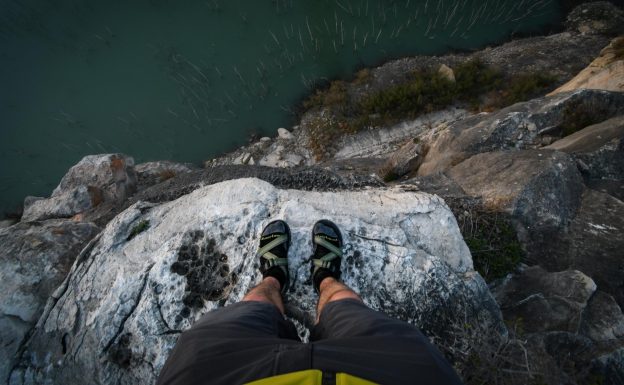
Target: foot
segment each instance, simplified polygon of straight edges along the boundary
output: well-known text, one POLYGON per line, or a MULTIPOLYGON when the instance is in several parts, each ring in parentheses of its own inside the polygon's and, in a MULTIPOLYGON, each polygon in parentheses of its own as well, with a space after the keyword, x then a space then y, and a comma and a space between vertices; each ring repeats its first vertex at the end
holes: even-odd
POLYGON ((312 239, 314 247, 312 259, 311 271, 312 283, 317 293, 319 293, 320 284, 326 277, 332 277, 336 279, 340 279, 341 272, 340 268, 341 264, 343 240, 340 232, 337 226, 332 222, 328 220, 319 220, 314 226, 312 232, 312 239))
POLYGON ((269 277, 273 277, 279 281, 282 293, 286 292, 289 286, 289 276, 287 255, 291 239, 291 235, 289 227, 283 220, 275 220, 266 225, 261 234, 259 248, 256 255, 260 258, 260 270, 264 278, 269 277))

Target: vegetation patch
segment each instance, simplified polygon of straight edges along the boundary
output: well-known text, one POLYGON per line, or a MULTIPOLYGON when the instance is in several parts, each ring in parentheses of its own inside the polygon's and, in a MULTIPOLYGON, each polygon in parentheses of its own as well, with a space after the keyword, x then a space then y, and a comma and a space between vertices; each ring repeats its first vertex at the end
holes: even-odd
POLYGON ((502 278, 515 270, 524 258, 524 252, 519 241, 508 216, 504 214, 472 209, 458 213, 457 217, 460 230, 471 252, 475 269, 480 273, 487 282, 502 278))
POLYGON ((317 121, 311 131, 310 146, 317 159, 322 159, 335 140, 345 134, 376 127, 389 125, 405 119, 413 119, 422 114, 444 109, 454 104, 463 106, 476 111, 498 109, 542 94, 554 84, 556 78, 549 74, 522 74, 509 77, 504 75, 501 71, 478 60, 471 60, 454 67, 455 81, 449 79, 435 70, 418 70, 409 74, 407 81, 359 98, 353 97, 349 92, 349 87, 364 84, 370 80, 370 70, 362 70, 357 73, 351 85, 343 81, 333 81, 326 89, 318 90, 302 103, 305 109, 322 108, 332 115, 332 119, 324 119, 317 121))
POLYGON ((130 233, 127 238, 127 242, 128 241, 132 239, 141 233, 149 229, 150 225, 149 221, 145 220, 141 220, 140 222, 131 229, 130 233))

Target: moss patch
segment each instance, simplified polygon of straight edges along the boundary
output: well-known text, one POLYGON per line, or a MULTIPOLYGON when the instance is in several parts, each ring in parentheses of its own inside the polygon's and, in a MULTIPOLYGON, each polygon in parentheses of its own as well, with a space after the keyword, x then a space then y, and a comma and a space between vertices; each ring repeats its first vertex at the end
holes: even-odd
POLYGON ((149 221, 145 220, 141 220, 140 222, 131 229, 130 233, 127 238, 128 241, 132 239, 141 233, 149 229, 150 225, 149 221))

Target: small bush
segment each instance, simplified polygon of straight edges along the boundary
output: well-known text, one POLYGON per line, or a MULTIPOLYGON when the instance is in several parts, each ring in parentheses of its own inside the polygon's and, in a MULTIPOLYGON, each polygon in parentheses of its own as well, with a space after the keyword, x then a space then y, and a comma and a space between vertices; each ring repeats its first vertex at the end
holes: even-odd
POLYGON ((504 214, 488 212, 478 209, 471 209, 458 214, 458 223, 463 236, 471 252, 475 268, 484 278, 488 282, 504 277, 516 269, 524 257, 524 253, 509 218, 504 214))
POLYGON ((359 84, 363 84, 369 81, 371 77, 371 73, 370 69, 366 68, 364 68, 356 73, 354 78, 353 83, 359 85, 359 84))
POLYGON ((322 90, 318 90, 311 96, 303 102, 304 107, 308 109, 316 107, 327 107, 341 110, 345 110, 348 106, 349 99, 346 88, 346 83, 343 81, 333 81, 327 89, 322 90))
POLYGON ((507 87, 506 88, 503 106, 511 105, 519 102, 528 100, 541 94, 544 94, 548 89, 554 85, 557 79, 555 76, 549 74, 536 73, 532 74, 522 74, 511 78, 507 87))
POLYGON ((128 241, 132 239, 141 233, 149 229, 150 225, 149 221, 145 220, 141 220, 138 224, 134 226, 130 232, 130 233, 127 238, 127 242, 128 241))
POLYGON ((360 103, 359 110, 364 114, 378 114, 386 117, 397 116, 412 117, 424 112, 429 112, 446 107, 456 98, 456 92, 454 83, 436 72, 428 71, 421 72, 416 72, 411 76, 411 80, 407 83, 394 86, 364 98, 360 103))

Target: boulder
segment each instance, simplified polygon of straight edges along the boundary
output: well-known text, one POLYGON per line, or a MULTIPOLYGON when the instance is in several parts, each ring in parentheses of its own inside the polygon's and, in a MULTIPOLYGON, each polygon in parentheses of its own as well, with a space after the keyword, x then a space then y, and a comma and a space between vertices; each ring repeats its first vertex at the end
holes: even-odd
POLYGON ((507 324, 513 327, 526 343, 524 351, 531 367, 546 383, 559 384, 587 384, 601 379, 600 383, 620 383, 609 381, 614 378, 621 378, 624 374, 624 357, 622 353, 624 346, 624 315, 612 296, 598 290, 593 280, 586 275, 576 270, 569 270, 551 273, 538 266, 524 268, 512 275, 492 286, 493 293, 500 305, 507 324))
POLYGON ((440 330, 451 319, 478 323, 491 330, 503 330, 499 311, 482 278, 472 270, 472 260, 452 214, 440 198, 423 193, 404 191, 399 188, 336 192, 312 192, 278 189, 258 179, 239 179, 202 187, 174 201, 162 204, 138 202, 111 221, 98 239, 83 252, 65 281, 53 295, 11 375, 10 384, 50 383, 152 384, 180 333, 207 311, 239 300, 260 278, 255 253, 258 235, 267 222, 279 218, 289 221, 293 239, 290 251, 291 288, 287 294, 287 314, 297 325, 301 335, 305 337, 314 321, 316 296, 309 282, 310 229, 316 219, 327 218, 339 224, 345 239, 344 281, 361 294, 368 305, 431 331, 440 330))
POLYGON ((452 168, 447 174, 470 196, 481 198, 485 207, 493 211, 504 212, 514 215, 531 233, 552 229, 562 228, 574 217, 580 205, 583 188, 582 178, 573 159, 567 154, 550 150, 524 150, 520 151, 501 151, 478 154, 452 168))
POLYGON ((578 32, 582 34, 599 34, 616 35, 624 32, 624 13, 619 7, 608 1, 596 1, 582 4, 573 9, 567 16, 566 25, 567 29, 571 31, 578 32))
POLYGON ((527 245, 527 260, 532 263, 537 263, 549 270, 556 271, 571 269, 579 270, 593 279, 601 290, 613 296, 620 307, 624 306, 624 271, 620 268, 622 261, 622 251, 624 247, 624 202, 608 194, 592 190, 587 188, 583 194, 581 203, 578 212, 565 229, 551 233, 544 233, 542 238, 535 236, 532 242, 527 245))
POLYGON ((576 126, 585 122, 589 125, 601 122, 615 116, 624 114, 624 93, 595 90, 578 90, 573 92, 569 92, 516 104, 491 114, 478 114, 451 124, 448 128, 438 131, 428 139, 429 150, 418 171, 418 175, 427 175, 447 170, 475 154, 501 150, 538 148, 542 146, 542 136, 547 135, 561 136, 569 134, 568 130, 575 130, 585 128, 576 126))
POLYGON ((104 201, 109 201, 122 202, 136 191, 137 179, 136 173, 134 169, 134 159, 122 154, 105 154, 103 155, 90 155, 85 157, 68 171, 62 179, 59 185, 52 193, 52 197, 57 197, 62 195, 68 191, 81 186, 90 186, 99 189, 102 193, 102 197, 104 201))
POLYGON ((164 181, 180 174, 187 173, 198 170, 200 168, 188 163, 179 163, 168 161, 156 161, 152 162, 148 162, 139 164, 134 167, 135 172, 137 176, 138 188, 139 190, 164 181))
POLYGON ((598 290, 588 302, 583 317, 581 325, 580 332, 588 337, 595 343, 605 345, 621 345, 624 340, 624 316, 620 307, 612 296, 598 290))
POLYGON ((526 267, 520 273, 509 277, 493 289, 493 293, 500 306, 506 320, 512 322, 521 320, 523 330, 528 333, 552 331, 564 331, 575 333, 579 332, 583 313, 588 301, 597 289, 596 285, 591 278, 581 272, 574 270, 550 273, 538 266, 526 267))
POLYGON ((278 137, 281 139, 288 140, 292 140, 293 138, 293 136, 291 132, 284 128, 278 128, 277 133, 278 131, 278 137))
POLYGON ((586 89, 599 89, 624 92, 624 37, 618 37, 602 50, 600 54, 588 67, 584 69, 570 81, 558 88, 549 95, 551 95, 583 88, 586 89))
POLYGON ((92 224, 74 222, 66 220, 51 220, 46 222, 18 223, 8 228, 0 229, 0 310, 0 379, 6 380, 14 360, 14 356, 27 334, 32 328, 41 314, 46 301, 49 296, 64 279, 82 246, 94 236, 99 229, 92 224))
POLYGON ((381 168, 380 173, 385 180, 400 178, 401 177, 417 170, 422 161, 427 149, 426 145, 421 142, 417 139, 413 139, 408 141, 393 154, 390 157, 381 168))
POLYGON ((77 214, 82 213, 98 205, 102 200, 102 194, 100 190, 95 187, 90 187, 83 185, 66 191, 58 195, 47 199, 31 200, 30 204, 25 205, 24 211, 21 220, 26 222, 43 220, 53 218, 70 218, 77 214))
POLYGON ((619 116, 601 123, 587 127, 584 129, 562 139, 545 148, 562 151, 569 153, 575 158, 587 185, 594 189, 607 192, 621 200, 624 199, 624 116, 619 116))

